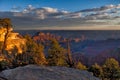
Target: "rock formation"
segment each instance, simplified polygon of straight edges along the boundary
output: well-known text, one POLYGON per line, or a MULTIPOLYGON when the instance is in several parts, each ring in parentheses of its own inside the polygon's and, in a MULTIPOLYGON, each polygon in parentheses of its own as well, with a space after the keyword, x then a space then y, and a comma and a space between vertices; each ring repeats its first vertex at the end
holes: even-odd
MULTIPOLYGON (((24 45, 25 45, 25 39, 21 38, 19 35, 19 33, 17 33, 13 32, 13 29, 11 28, 10 27, 9 32, 7 40, 7 41, 6 45, 7 43, 6 50, 10 52, 10 50, 14 49, 16 47, 18 49, 18 53, 22 53, 22 49, 21 46, 24 45)), ((4 40, 7 29, 3 27, 0 27, 0 42, 3 42, 4 40)))
POLYGON ((0 73, 0 77, 5 78, 8 80, 101 80, 97 78, 93 76, 92 75, 92 74, 86 71, 81 71, 76 69, 64 67, 50 67, 40 66, 32 65, 28 65, 24 67, 16 67, 18 68, 3 71, 0 73))

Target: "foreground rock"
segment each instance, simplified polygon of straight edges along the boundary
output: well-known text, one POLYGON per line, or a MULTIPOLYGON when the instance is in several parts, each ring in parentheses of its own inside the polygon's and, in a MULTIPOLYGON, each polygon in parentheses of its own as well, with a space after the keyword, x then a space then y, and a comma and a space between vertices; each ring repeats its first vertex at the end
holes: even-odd
MULTIPOLYGON (((92 74, 86 71, 82 71, 75 69, 63 67, 48 67, 40 66, 32 65, 28 65, 24 67, 20 67, 13 69, 3 71, 0 73, 0 77, 3 77, 9 80, 99 80, 99 79, 93 76, 92 75, 92 74)), ((0 80, 2 80, 1 78, 0 80)), ((4 78, 3 80, 5 80, 4 78)))

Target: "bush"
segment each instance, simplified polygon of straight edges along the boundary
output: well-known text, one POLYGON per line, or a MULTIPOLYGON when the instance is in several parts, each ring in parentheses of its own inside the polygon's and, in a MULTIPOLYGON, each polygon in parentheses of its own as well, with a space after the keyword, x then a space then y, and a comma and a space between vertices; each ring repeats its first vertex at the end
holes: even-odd
POLYGON ((3 60, 1 61, 0 62, 0 71, 4 70, 8 68, 8 64, 9 64, 7 61, 3 60))

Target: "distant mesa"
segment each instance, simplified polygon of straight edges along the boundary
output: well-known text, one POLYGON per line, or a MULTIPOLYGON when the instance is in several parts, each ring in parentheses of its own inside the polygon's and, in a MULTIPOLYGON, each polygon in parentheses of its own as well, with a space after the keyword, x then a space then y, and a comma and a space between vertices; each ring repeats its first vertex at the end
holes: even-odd
MULTIPOLYGON (((39 32, 37 32, 33 37, 33 38, 35 41, 39 41, 43 42, 51 40, 53 38, 55 38, 57 41, 62 42, 66 42, 67 38, 66 37, 62 37, 62 36, 49 33, 39 32)), ((81 37, 75 38, 69 38, 70 41, 78 42, 86 40, 85 36, 83 34, 81 37)))
POLYGON ((39 41, 43 42, 48 41, 54 38, 59 41, 62 41, 63 39, 63 37, 59 36, 54 35, 56 34, 47 33, 40 32, 36 33, 33 37, 33 38, 35 41, 39 41))

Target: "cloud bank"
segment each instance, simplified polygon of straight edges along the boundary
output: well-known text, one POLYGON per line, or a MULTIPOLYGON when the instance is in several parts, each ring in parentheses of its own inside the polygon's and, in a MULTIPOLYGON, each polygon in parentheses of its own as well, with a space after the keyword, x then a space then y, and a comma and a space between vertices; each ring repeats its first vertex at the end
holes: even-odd
POLYGON ((116 5, 112 5, 106 5, 98 8, 94 8, 82 10, 74 12, 72 12, 61 10, 54 8, 48 7, 36 8, 31 5, 29 5, 23 10, 19 11, 20 9, 20 7, 14 7, 11 11, 5 12, 1 11, 0 14, 0 18, 3 18, 7 17, 12 19, 13 25, 15 25, 15 28, 18 29, 66 29, 64 30, 71 29, 92 29, 120 29, 119 24, 120 26, 120 4, 116 5), (114 27, 115 26, 117 27, 114 27))

